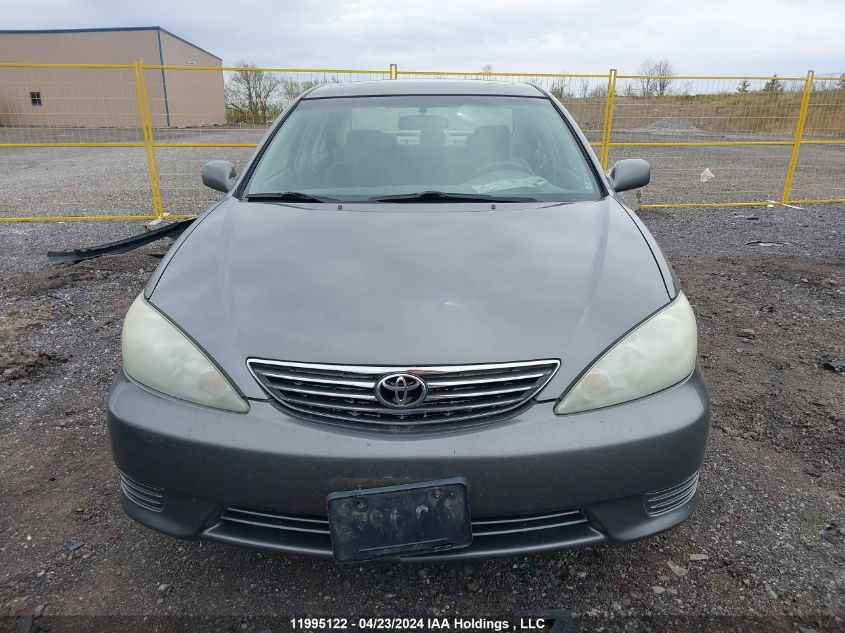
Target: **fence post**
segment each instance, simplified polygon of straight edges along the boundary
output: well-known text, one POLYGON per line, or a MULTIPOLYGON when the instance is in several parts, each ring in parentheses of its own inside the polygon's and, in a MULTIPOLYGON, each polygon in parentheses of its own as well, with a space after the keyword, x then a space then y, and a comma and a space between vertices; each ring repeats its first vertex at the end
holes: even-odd
POLYGON ((137 98, 147 162, 153 210, 156 218, 163 218, 163 209, 154 143, 146 84, 143 65, 141 60, 134 60, 134 74, 137 98))
POLYGON ((813 85, 814 71, 810 70, 807 75, 800 103, 800 108, 796 122, 791 155, 789 164, 785 179, 781 198, 781 202, 785 203, 789 202, 796 168, 805 125, 807 117, 813 85))
POLYGON ((391 63, 389 69, 389 79, 397 79, 398 77, 398 68, 397 64, 393 63, 391 63))
POLYGON ((611 137, 613 110, 615 98, 617 69, 610 69, 608 76, 608 80, 605 104, 601 146, 600 161, 603 169, 607 169, 609 157, 609 145, 611 137))

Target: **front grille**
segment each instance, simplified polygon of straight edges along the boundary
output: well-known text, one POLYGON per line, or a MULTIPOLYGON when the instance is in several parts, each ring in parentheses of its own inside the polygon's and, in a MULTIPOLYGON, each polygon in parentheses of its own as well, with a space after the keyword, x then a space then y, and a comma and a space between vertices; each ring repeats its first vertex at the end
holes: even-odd
POLYGON ((152 511, 159 512, 163 510, 164 504, 164 490, 158 487, 142 483, 130 477, 121 471, 119 476, 121 489, 125 496, 138 505, 152 511))
POLYGON ((559 365, 559 360, 550 360, 455 366, 360 366, 304 363, 249 359, 247 363, 254 376, 270 396, 290 414, 311 420, 395 430, 411 430, 421 427, 445 427, 482 422, 515 414, 549 382, 559 365), (376 396, 376 386, 383 377, 397 373, 410 374, 424 380, 428 392, 418 405, 406 408, 386 407, 376 396))
POLYGON ((655 491, 646 494, 646 508, 649 515, 654 516, 660 515, 677 509, 689 502, 694 496, 697 490, 699 478, 699 471, 697 471, 689 477, 677 484, 655 491))
MULTIPOLYGON (((498 517, 472 520, 473 543, 467 548, 438 553, 433 556, 448 558, 503 555, 510 553, 538 551, 592 543, 605 540, 604 535, 592 526, 582 511, 573 510, 550 513, 510 517, 498 517)), ((320 556, 332 556, 329 522, 325 516, 304 516, 229 506, 223 512, 218 523, 205 531, 204 536, 215 540, 320 556)), ((429 555, 416 556, 423 559, 429 555)))

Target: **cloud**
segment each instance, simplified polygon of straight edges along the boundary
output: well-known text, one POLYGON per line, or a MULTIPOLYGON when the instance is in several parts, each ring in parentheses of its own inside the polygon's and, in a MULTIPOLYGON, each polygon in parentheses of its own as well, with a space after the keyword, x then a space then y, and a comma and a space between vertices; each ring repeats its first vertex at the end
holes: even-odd
POLYGON ((581 0, 481 1, 358 0, 346 2, 257 0, 240 4, 219 0, 149 0, 144 3, 122 4, 104 0, 4 0, 4 28, 66 28, 159 25, 223 57, 226 64, 248 59, 262 65, 283 66, 386 68, 392 62, 405 69, 478 71, 485 63, 500 71, 569 72, 604 72, 611 66, 630 73, 647 57, 670 59, 678 72, 694 74, 803 74, 809 67, 821 73, 845 72, 845 48, 841 44, 841 25, 845 19, 845 4, 837 0, 807 0, 798 5, 792 0, 712 1, 680 4, 676 0, 608 1, 581 0))

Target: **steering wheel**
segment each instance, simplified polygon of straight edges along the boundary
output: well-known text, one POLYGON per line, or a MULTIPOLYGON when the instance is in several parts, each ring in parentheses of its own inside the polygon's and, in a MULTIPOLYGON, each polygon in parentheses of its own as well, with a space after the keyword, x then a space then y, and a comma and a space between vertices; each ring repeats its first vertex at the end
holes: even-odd
POLYGON ((509 169, 518 171, 529 174, 534 175, 533 171, 528 163, 522 159, 516 159, 497 161, 483 166, 478 169, 470 176, 470 180, 489 172, 499 170, 509 169))

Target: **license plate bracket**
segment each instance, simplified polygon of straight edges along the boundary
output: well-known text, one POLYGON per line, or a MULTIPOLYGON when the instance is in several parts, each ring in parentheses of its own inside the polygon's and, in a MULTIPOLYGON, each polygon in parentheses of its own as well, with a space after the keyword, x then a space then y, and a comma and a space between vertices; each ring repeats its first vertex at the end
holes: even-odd
POLYGON ((384 487, 331 493, 326 499, 334 557, 339 562, 351 562, 403 555, 414 555, 463 547, 471 545, 472 535, 467 481, 462 476, 440 480, 384 487))

